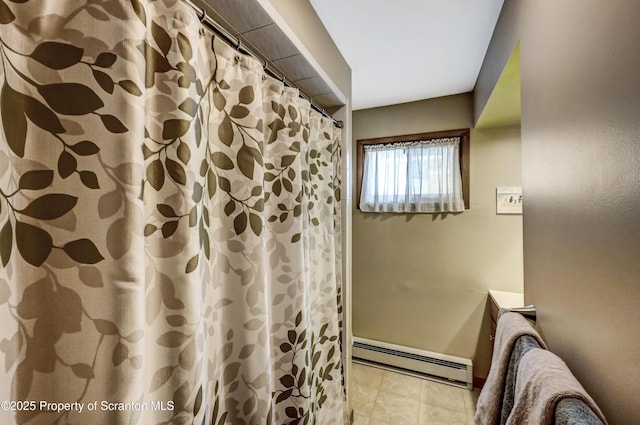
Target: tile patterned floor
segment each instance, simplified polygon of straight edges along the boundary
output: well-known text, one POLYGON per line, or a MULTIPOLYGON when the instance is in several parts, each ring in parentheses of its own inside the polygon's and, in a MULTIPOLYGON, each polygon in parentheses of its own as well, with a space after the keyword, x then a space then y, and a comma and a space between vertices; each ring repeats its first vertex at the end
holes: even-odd
POLYGON ((473 418, 478 391, 470 391, 452 386, 359 364, 352 363, 350 388, 351 406, 354 411, 354 425, 474 425, 473 418))

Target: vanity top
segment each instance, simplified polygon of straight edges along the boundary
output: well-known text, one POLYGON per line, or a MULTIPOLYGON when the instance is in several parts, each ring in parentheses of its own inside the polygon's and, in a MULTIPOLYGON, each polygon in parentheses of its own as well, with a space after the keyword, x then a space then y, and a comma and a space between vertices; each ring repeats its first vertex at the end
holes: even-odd
POLYGON ((524 294, 517 292, 512 292, 493 290, 489 290, 489 294, 493 301, 497 306, 499 308, 511 308, 520 307, 524 306, 524 294))

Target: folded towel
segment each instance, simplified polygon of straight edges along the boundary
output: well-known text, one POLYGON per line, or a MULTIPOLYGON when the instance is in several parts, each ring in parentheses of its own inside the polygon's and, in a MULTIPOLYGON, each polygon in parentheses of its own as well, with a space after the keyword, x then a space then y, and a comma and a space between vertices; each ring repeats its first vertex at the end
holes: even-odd
POLYGON ((534 348, 540 348, 540 345, 536 339, 529 335, 522 335, 517 337, 514 343, 511 354, 506 374, 501 410, 498 423, 500 425, 505 425, 514 405, 518 366, 524 354, 534 348))
POLYGON ((518 370, 518 378, 516 384, 515 403, 506 425, 553 425, 555 421, 555 415, 556 403, 565 398, 573 398, 581 400, 591 409, 604 425, 608 423, 595 403, 570 371, 564 362, 557 356, 549 351, 541 349, 532 349, 522 356, 518 370))
POLYGON ((536 339, 542 348, 547 348, 539 335, 524 317, 517 313, 501 312, 498 320, 494 345, 494 351, 490 369, 487 379, 478 399, 475 417, 475 425, 495 425, 499 423, 502 402, 505 390, 504 386, 509 362, 514 343, 520 335, 529 335, 536 339))

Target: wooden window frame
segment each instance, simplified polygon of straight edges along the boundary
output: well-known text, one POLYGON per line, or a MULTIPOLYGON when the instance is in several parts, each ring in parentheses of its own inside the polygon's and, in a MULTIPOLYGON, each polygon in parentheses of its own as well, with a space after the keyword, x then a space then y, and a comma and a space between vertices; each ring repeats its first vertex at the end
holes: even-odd
POLYGON ((462 183, 462 192, 465 209, 469 209, 470 201, 470 163, 469 159, 470 155, 470 129, 461 129, 413 134, 387 137, 357 140, 356 167, 357 172, 356 181, 357 199, 356 208, 360 211, 360 202, 364 165, 364 148, 366 145, 399 143, 426 140, 455 137, 460 137, 459 151, 462 183))

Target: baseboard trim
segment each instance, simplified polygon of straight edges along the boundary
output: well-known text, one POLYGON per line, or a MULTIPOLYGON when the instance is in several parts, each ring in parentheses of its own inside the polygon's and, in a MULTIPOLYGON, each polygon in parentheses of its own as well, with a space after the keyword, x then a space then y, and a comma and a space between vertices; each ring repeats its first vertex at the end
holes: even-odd
POLYGON ((476 377, 474 375, 473 380, 473 388, 476 389, 482 389, 486 381, 486 378, 476 377))

